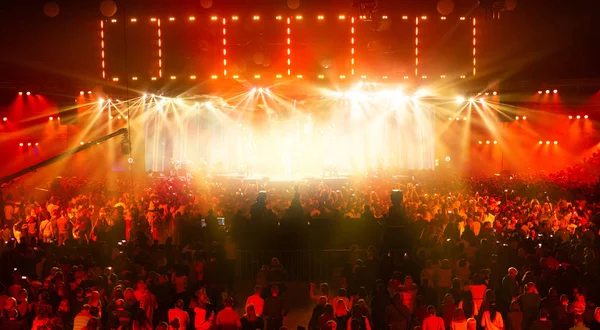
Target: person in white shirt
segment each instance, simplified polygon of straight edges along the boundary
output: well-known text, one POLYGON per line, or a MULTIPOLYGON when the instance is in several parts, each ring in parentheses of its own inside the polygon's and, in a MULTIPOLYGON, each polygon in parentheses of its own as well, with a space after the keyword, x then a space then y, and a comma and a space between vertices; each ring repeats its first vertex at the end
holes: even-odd
POLYGON ((436 315, 436 310, 434 306, 430 305, 427 310, 428 310, 428 316, 423 320, 422 327, 423 330, 445 330, 444 319, 436 315))
POLYGON ((481 325, 484 330, 504 330, 504 325, 503 321, 502 316, 497 310, 496 304, 492 302, 489 307, 491 307, 483 313, 481 321, 481 325))
POLYGON ((180 298, 176 303, 175 308, 169 310, 168 313, 168 319, 170 324, 175 318, 179 319, 179 329, 181 330, 185 330, 188 325, 189 325, 190 321, 189 316, 187 312, 183 310, 184 303, 180 298))
POLYGON ((53 226, 51 220, 47 219, 44 219, 40 224, 39 229, 40 227, 40 233, 42 237, 43 242, 46 243, 51 243, 54 238, 54 233, 53 226))
POLYGON ((195 317, 194 324, 196 330, 209 330, 214 323, 214 314, 210 305, 202 303, 194 308, 195 317))
POLYGON ((254 295, 251 296, 247 298, 245 306, 246 309, 249 305, 253 305, 255 309, 256 316, 260 317, 261 316, 262 316, 264 305, 264 299, 260 296, 262 291, 262 287, 260 285, 256 285, 254 288, 254 295))

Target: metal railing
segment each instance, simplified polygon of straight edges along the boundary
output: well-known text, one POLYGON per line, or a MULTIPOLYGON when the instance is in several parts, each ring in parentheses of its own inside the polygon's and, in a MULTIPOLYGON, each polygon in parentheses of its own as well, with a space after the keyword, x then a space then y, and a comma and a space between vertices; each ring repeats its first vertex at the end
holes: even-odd
POLYGON ((347 248, 338 250, 289 250, 257 251, 237 250, 236 255, 235 276, 240 279, 245 280, 256 280, 257 276, 263 265, 271 265, 271 258, 277 258, 286 271, 287 275, 286 281, 309 281, 318 283, 325 281, 330 281, 349 263, 350 252, 347 248))

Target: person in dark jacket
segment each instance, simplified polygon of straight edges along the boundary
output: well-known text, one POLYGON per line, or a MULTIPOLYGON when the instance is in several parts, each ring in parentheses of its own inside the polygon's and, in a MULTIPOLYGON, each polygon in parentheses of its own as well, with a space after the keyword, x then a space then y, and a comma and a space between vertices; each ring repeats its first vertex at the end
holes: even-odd
POLYGON ((380 283, 377 286, 376 291, 371 302, 371 314, 374 330, 380 330, 387 329, 386 316, 386 308, 390 303, 390 298, 384 285, 380 283))
POLYGON ((518 294, 518 285, 516 281, 516 277, 518 274, 517 268, 511 267, 508 269, 508 273, 502 280, 502 290, 503 295, 501 298, 504 303, 509 304, 518 294))
POLYGON ((20 320, 18 320, 19 315, 18 310, 14 309, 10 311, 9 310, 7 319, 3 320, 1 324, 1 328, 4 330, 24 330, 28 329, 28 327, 26 319, 20 320))
POLYGON ((528 329, 533 330, 552 330, 553 326, 551 321, 549 319, 550 313, 547 309, 543 308, 542 308, 539 314, 539 319, 532 322, 532 326, 528 329))
POLYGON ((403 302, 403 298, 402 293, 396 293, 393 298, 393 303, 388 305, 385 309, 385 323, 388 329, 393 330, 405 330, 409 329, 411 320, 411 314, 407 306, 403 302))
POLYGON ((309 324, 308 330, 317 330, 319 329, 318 322, 319 318, 324 312, 324 308, 327 303, 327 299, 325 296, 321 296, 318 300, 316 305, 313 309, 312 315, 309 324))
POLYGON ((241 319, 241 326, 242 324, 241 330, 260 330, 264 329, 264 322, 262 318, 257 316, 256 314, 254 305, 247 305, 246 308, 246 313, 241 319))
POLYGON ((517 300, 519 302, 521 309, 523 313, 523 329, 529 329, 529 328, 535 319, 538 313, 541 301, 541 299, 537 291, 534 283, 530 282, 525 286, 525 292, 518 297, 517 300))
POLYGON ((283 298, 279 294, 279 286, 271 286, 271 296, 265 301, 263 313, 267 322, 266 330, 279 330, 283 324, 283 320, 287 314, 283 298))
POLYGON ((286 272, 283 266, 282 266, 277 258, 272 258, 271 265, 267 274, 267 280, 269 287, 277 286, 279 291, 279 292, 283 293, 285 290, 285 286, 286 272))

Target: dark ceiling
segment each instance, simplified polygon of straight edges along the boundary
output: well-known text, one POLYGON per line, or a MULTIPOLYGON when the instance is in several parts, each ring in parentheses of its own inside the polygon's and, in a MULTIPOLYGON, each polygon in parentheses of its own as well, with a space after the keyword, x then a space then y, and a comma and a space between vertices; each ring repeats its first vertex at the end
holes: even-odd
MULTIPOLYGON (((489 82, 511 83, 522 82, 532 85, 541 85, 566 79, 575 80, 600 78, 600 66, 597 62, 599 58, 600 26, 596 1, 552 0, 517 0, 516 10, 502 13, 500 20, 482 22, 482 35, 485 58, 480 58, 483 78, 489 82)), ((82 31, 102 18, 99 0, 56 0, 60 7, 60 14, 54 18, 45 17, 42 9, 45 1, 38 0, 0 1, 0 42, 4 51, 0 54, 0 88, 50 81, 59 85, 68 84, 70 80, 97 82, 97 77, 91 77, 86 69, 91 65, 86 57, 90 47, 82 31)), ((204 10, 200 5, 200 0, 116 0, 118 11, 115 17, 138 15, 150 15, 161 13, 166 15, 189 14, 251 14, 299 13, 306 14, 329 13, 336 15, 343 12, 354 13, 350 0, 300 0, 300 7, 296 10, 287 9, 286 0, 214 0, 212 8, 204 10)), ((383 14, 436 15, 436 0, 379 0, 379 12, 383 14)), ((456 0, 454 16, 465 15, 483 18, 484 12, 475 0, 456 0)))

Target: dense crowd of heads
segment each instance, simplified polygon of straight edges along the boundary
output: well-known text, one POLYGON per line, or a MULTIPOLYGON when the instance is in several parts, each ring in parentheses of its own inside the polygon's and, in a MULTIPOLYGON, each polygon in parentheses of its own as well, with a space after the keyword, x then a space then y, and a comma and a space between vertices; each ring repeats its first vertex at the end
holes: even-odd
MULTIPOLYGON (((600 204, 595 203, 595 178, 575 185, 590 168, 598 167, 597 155, 562 172, 539 176, 460 177, 419 171, 413 178, 386 176, 354 178, 341 182, 261 183, 210 178, 172 177, 151 178, 134 186, 67 178, 51 182, 49 196, 31 198, 23 188, 2 196, 0 299, 2 329, 188 329, 278 329, 284 325, 323 329, 392 329, 457 330, 467 329, 560 330, 583 326, 599 329, 600 313, 594 310, 599 298, 598 232, 600 204), (257 239, 245 230, 293 222, 310 232, 313 219, 326 219, 345 227, 356 221, 382 228, 382 232, 398 231, 402 249, 379 238, 349 249, 347 263, 326 265, 344 269, 327 283, 311 286, 310 294, 316 305, 310 318, 293 325, 284 324, 285 317, 295 309, 286 292, 286 272, 295 272, 275 258, 256 275, 257 288, 246 304, 232 301, 236 265, 236 244, 257 239)), ((350 241, 365 242, 358 232, 350 241)), ((238 294, 247 290, 236 288, 238 294)))

